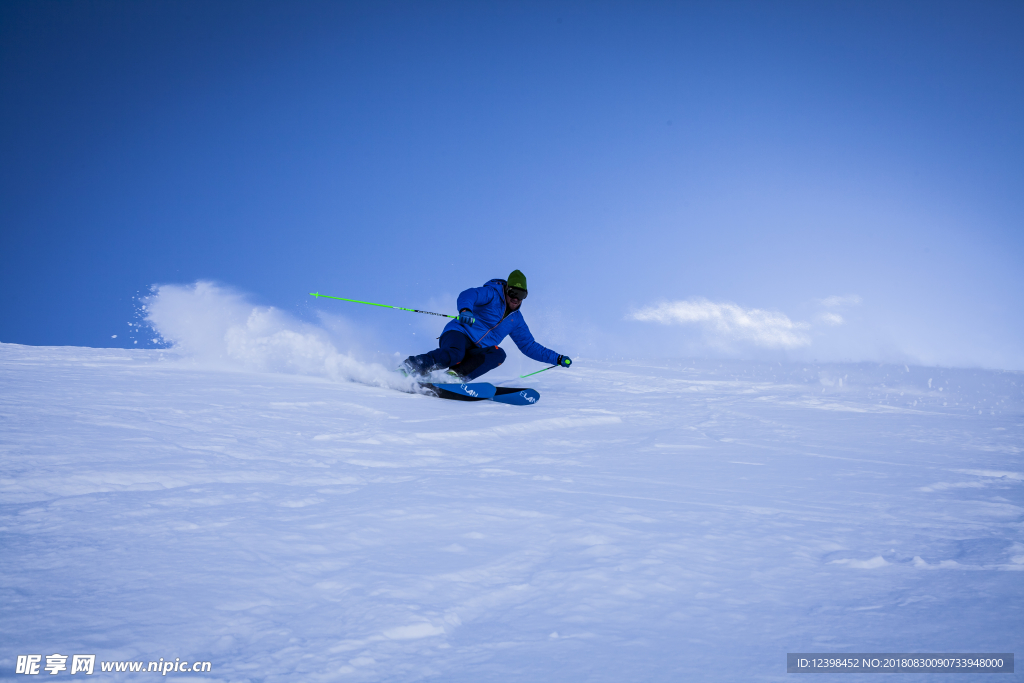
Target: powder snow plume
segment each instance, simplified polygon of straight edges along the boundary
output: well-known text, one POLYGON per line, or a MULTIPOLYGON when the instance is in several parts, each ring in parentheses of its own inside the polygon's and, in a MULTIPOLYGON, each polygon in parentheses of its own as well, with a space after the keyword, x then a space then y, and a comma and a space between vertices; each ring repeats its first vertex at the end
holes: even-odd
POLYGON ((144 317, 160 338, 184 357, 200 364, 219 368, 316 376, 338 381, 350 381, 411 391, 414 383, 378 364, 361 362, 349 354, 339 352, 324 329, 300 321, 275 308, 254 306, 241 294, 213 282, 199 281, 192 285, 158 285, 153 287, 152 294, 142 300, 144 317))

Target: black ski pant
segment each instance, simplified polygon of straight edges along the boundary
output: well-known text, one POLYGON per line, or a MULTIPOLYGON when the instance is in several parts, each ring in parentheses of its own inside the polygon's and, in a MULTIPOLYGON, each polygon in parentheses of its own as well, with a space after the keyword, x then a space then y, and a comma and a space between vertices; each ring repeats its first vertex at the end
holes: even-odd
POLYGON ((502 364, 506 357, 506 353, 499 346, 477 347, 465 333, 453 330, 443 333, 439 339, 439 348, 428 353, 412 357, 411 360, 425 372, 445 367, 453 370, 468 380, 477 378, 502 364))

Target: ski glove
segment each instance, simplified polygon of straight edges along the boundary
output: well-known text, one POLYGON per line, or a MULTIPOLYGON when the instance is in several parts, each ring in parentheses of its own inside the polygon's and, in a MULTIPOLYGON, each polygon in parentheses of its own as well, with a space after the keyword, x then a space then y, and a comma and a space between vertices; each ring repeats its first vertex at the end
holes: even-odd
POLYGON ((470 313, 472 312, 468 309, 459 312, 458 318, 459 322, 464 324, 471 325, 475 323, 475 319, 470 313))
POLYGON ((556 364, 559 366, 567 368, 571 366, 572 360, 567 356, 559 355, 556 364))

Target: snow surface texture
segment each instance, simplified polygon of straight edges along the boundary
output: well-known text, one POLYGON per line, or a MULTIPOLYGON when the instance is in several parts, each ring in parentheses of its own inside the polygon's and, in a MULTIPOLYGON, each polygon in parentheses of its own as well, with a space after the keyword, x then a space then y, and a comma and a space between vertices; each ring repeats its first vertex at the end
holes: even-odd
MULTIPOLYGON (((304 356, 270 315, 231 319, 288 348, 274 353, 241 337, 231 364, 200 363, 189 352, 0 346, 1 544, 0 677, 12 679, 16 654, 97 654, 97 660, 211 660, 207 681, 783 681, 786 652, 1020 652, 1024 627, 1024 487, 1021 374, 897 366, 580 362, 529 379, 543 397, 532 407, 446 401, 383 387, 380 371, 339 354, 313 331, 296 331, 304 356)), ((885 680, 933 680, 935 676, 889 674, 885 680)), ((102 674, 105 680, 136 680, 137 674, 102 674)), ((955 681, 991 679, 962 673, 955 681)))

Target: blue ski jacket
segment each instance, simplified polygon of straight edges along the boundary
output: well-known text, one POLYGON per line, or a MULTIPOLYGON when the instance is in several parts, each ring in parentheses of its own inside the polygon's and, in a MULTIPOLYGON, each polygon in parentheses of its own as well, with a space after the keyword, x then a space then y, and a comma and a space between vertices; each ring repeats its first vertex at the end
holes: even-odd
POLYGON ((458 311, 469 308, 477 321, 469 326, 454 319, 445 326, 444 332, 454 330, 466 334, 477 347, 496 346, 507 336, 511 336, 516 345, 523 354, 536 361, 551 364, 557 364, 558 354, 536 342, 519 310, 515 311, 504 317, 506 303, 504 294, 505 280, 493 279, 481 287, 467 289, 460 294, 457 300, 458 311))

